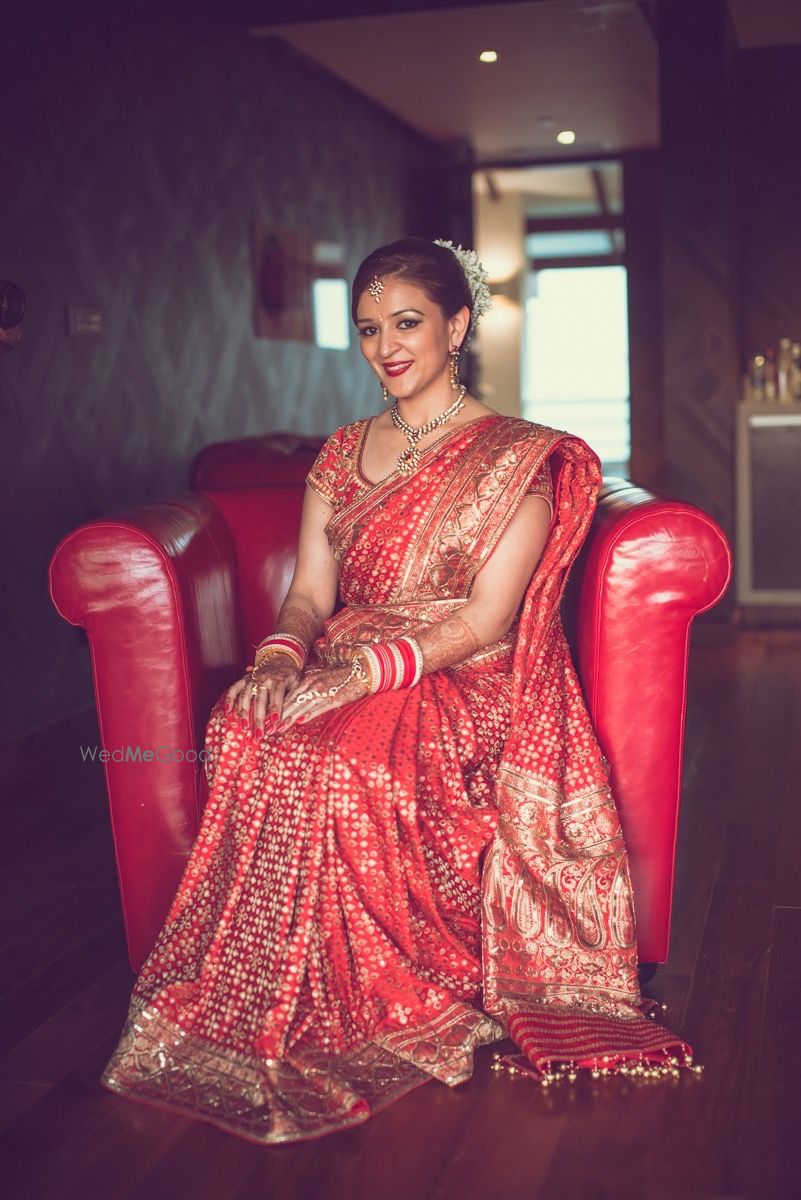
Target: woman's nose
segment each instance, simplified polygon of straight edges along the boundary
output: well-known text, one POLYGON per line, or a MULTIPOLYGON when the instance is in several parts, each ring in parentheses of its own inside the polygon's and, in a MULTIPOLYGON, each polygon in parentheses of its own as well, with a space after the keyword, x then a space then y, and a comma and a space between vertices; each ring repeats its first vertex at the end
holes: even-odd
POLYGON ((398 343, 394 331, 390 328, 381 328, 379 336, 379 352, 382 359, 388 358, 398 343))

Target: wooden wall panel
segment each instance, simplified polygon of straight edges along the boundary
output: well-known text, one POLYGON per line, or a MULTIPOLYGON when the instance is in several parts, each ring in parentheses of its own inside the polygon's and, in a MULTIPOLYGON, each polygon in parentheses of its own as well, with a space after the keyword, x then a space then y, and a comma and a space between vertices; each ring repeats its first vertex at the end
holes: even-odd
POLYGON ((746 354, 776 343, 779 336, 787 335, 801 341, 801 95, 801 45, 748 50, 742 53, 740 101, 742 139, 741 188, 743 199, 743 337, 746 354))
POLYGON ((664 450, 662 364, 661 257, 660 199, 661 193, 661 154, 656 148, 628 153, 623 159, 629 336, 631 449, 629 474, 633 481, 647 488, 662 488, 664 481, 664 450))
POLYGON ((740 387, 740 347, 738 338, 739 244, 737 178, 737 50, 725 0, 705 0, 704 4, 662 3, 659 8, 660 71, 662 123, 661 246, 665 482, 670 492, 703 507, 732 535, 734 507, 734 422, 740 387))

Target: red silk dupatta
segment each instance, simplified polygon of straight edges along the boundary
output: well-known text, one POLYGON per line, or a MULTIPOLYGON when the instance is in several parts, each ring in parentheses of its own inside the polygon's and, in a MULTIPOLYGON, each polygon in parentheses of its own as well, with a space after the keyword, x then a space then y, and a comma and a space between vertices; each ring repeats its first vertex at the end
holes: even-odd
MULTIPOLYGON (((527 589, 514 636, 510 722, 494 787, 499 822, 482 864, 483 1011, 500 1021, 522 1053, 495 1057, 501 1065, 531 1074, 545 1084, 584 1067, 601 1076, 615 1072, 671 1076, 692 1063, 692 1047, 652 1018, 657 1002, 641 997, 637 972, 636 929, 627 853, 608 778, 608 766, 598 745, 563 630, 559 606, 570 570, 590 528, 602 479, 599 459, 581 439, 522 420, 481 421, 477 436, 453 434, 448 486, 435 493, 416 536, 421 546, 406 577, 422 595, 428 590, 445 598, 468 594, 470 582, 497 543, 518 506, 548 463, 554 487, 555 510, 547 543, 527 589)), ((393 477, 337 511, 327 530, 339 558, 357 542, 365 517, 405 484, 393 477)), ((393 633, 411 630, 408 608, 393 633)), ((369 626, 357 635, 351 623, 348 641, 370 637, 369 626)), ((387 625, 377 636, 393 636, 387 625)))
MULTIPOLYGON (((673 1074, 692 1063, 692 1047, 650 1017, 657 1003, 641 996, 637 973, 636 928, 627 854, 603 756, 595 736, 562 627, 559 607, 569 572, 590 527, 601 481, 600 462, 582 440, 545 431, 531 436, 525 460, 531 473, 547 455, 555 482, 555 513, 550 537, 528 587, 520 617, 514 653, 510 732, 503 748, 496 785, 499 822, 482 868, 483 1009, 502 1021, 522 1053, 496 1057, 496 1062, 532 1075, 545 1083, 588 1067, 595 1076, 621 1072, 651 1075, 673 1074)), ((508 510, 514 510, 523 497, 522 475, 506 487, 508 510)))

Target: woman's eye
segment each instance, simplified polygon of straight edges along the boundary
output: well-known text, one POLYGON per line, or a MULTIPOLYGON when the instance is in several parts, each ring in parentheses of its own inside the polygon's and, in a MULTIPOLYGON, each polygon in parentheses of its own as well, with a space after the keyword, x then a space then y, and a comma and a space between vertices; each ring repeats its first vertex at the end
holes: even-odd
MULTIPOLYGON (((408 329, 416 327, 420 323, 418 319, 410 318, 403 318, 398 323, 398 329, 408 329)), ((359 328, 358 332, 360 337, 371 336, 378 331, 376 326, 364 326, 359 328)))

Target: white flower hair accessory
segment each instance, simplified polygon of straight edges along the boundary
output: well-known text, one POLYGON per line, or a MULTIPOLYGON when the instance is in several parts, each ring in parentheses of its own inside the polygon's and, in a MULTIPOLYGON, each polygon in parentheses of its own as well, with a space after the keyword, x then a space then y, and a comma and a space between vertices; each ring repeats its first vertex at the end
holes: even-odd
POLYGON ((471 333, 475 332, 480 317, 491 308, 491 298, 489 289, 487 285, 488 273, 480 261, 475 250, 466 250, 461 245, 455 246, 452 241, 440 239, 433 239, 435 244, 451 249, 459 261, 467 280, 473 300, 472 313, 472 326, 471 333))

